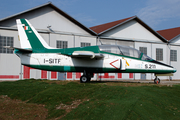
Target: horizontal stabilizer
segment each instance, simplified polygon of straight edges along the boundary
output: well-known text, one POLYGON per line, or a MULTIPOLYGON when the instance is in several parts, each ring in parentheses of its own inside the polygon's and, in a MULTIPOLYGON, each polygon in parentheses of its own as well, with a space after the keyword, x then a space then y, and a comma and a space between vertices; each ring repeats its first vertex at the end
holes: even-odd
POLYGON ((21 52, 27 53, 31 53, 32 51, 33 50, 20 48, 8 46, 3 46, 3 48, 7 48, 13 50, 17 50, 21 52))
POLYGON ((88 51, 74 51, 71 56, 74 57, 87 58, 93 59, 96 58, 102 58, 105 57, 101 54, 95 54, 94 52, 88 51))

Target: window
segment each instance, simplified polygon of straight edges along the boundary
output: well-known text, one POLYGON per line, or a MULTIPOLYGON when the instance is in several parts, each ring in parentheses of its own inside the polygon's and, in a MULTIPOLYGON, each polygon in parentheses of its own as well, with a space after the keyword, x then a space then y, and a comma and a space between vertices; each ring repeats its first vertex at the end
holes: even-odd
POLYGON ((161 61, 163 61, 163 49, 161 48, 156 48, 156 60, 161 61))
POLYGON ((81 47, 91 46, 91 43, 87 43, 81 42, 81 47))
POLYGON ((0 36, 0 53, 5 53, 12 54, 13 52, 13 50, 6 48, 3 47, 5 46, 9 46, 13 47, 13 43, 14 39, 13 41, 14 38, 12 37, 0 36))
POLYGON ((177 61, 177 50, 170 50, 170 61, 177 61))
POLYGON ((61 49, 66 48, 67 48, 68 44, 68 42, 66 41, 56 41, 56 48, 63 48, 61 49))
POLYGON ((143 54, 147 55, 147 47, 139 47, 139 49, 143 54))

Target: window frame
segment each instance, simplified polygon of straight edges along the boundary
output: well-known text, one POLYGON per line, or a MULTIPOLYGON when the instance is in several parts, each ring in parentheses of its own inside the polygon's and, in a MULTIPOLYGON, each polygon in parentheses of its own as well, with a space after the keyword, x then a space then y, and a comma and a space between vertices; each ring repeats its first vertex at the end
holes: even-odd
POLYGON ((159 61, 163 61, 163 48, 156 48, 156 60, 159 61))
POLYGON ((68 48, 68 41, 66 41, 56 40, 56 48, 58 48, 63 49, 68 48))
POLYGON ((170 50, 170 61, 175 62, 177 62, 177 50, 170 50))
POLYGON ((12 49, 4 48, 4 46, 9 46, 13 47, 14 45, 14 37, 6 36, 0 36, 0 54, 4 53, 7 54, 13 54, 13 50, 12 49))
POLYGON ((140 52, 146 55, 147 55, 147 47, 139 47, 139 51, 142 51, 140 52))
POLYGON ((85 42, 81 42, 81 47, 91 46, 91 43, 85 42), (84 45, 83 46, 83 44, 84 44, 84 45))

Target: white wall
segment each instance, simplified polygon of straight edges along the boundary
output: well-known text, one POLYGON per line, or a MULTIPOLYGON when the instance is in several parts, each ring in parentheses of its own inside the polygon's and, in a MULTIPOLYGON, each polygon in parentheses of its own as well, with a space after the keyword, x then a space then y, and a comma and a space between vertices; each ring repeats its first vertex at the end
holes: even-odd
MULTIPOLYGON (((0 53, 0 75, 19 75, 20 73, 20 61, 19 57, 14 54, 10 54, 0 53)), ((0 28, 0 36, 13 37, 14 37, 14 46, 19 47, 20 47, 20 46, 18 38, 18 33, 17 31, 1 30, 0 28)))
POLYGON ((169 45, 170 49, 173 50, 177 50, 177 61, 172 61, 171 60, 170 65, 176 68, 177 70, 176 74, 175 72, 174 75, 173 77, 172 75, 172 79, 175 80, 180 80, 180 66, 179 62, 180 58, 179 53, 180 55, 180 46, 175 46, 169 45))
POLYGON ((163 42, 148 30, 136 21, 134 20, 133 20, 116 28, 103 34, 103 36, 105 36, 117 38, 122 38, 135 40, 146 41, 150 41, 163 42))

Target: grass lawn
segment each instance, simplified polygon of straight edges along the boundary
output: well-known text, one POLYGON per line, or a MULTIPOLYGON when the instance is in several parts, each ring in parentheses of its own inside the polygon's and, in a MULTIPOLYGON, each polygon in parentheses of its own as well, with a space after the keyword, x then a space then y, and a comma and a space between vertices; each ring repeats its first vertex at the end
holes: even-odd
POLYGON ((134 83, 108 82, 94 82, 83 84, 78 82, 62 81, 36 80, 20 80, 13 82, 0 82, 0 120, 8 117, 17 119, 19 118, 24 119, 28 117, 30 119, 81 119, 112 119, 116 120, 127 119, 160 119, 164 120, 167 119, 180 120, 180 85, 166 86, 150 84, 134 83))

